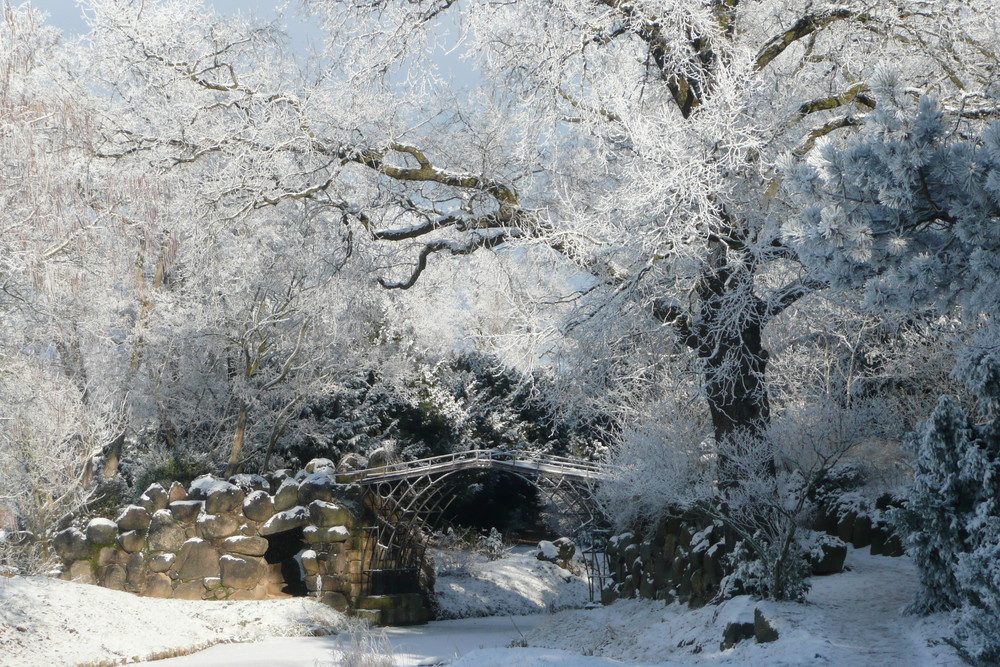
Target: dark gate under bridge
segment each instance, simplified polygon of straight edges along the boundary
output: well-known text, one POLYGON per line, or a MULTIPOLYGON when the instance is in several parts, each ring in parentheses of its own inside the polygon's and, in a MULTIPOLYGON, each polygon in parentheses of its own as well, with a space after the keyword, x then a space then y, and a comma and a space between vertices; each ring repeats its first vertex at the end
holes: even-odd
MULTIPOLYGON (((543 507, 560 532, 587 543, 602 535, 606 522, 594 497, 597 485, 609 479, 608 469, 600 464, 562 457, 495 450, 470 450, 463 452, 389 465, 357 472, 355 482, 365 488, 365 500, 374 518, 368 537, 362 563, 361 582, 362 595, 371 596, 411 594, 420 593, 421 566, 425 562, 422 530, 431 518, 445 512, 456 496, 448 492, 452 477, 468 471, 495 470, 518 476, 539 488, 543 507)), ((586 558, 591 581, 591 595, 594 600, 595 584, 599 595, 599 579, 604 573, 598 558, 586 558)))

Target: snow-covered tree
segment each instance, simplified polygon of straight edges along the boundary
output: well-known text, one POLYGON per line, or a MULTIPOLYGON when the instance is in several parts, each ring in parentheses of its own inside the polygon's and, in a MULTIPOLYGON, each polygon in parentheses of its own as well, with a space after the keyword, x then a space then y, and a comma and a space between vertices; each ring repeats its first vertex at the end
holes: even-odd
POLYGON ((129 201, 132 212, 142 208, 150 185, 128 174, 85 169, 95 98, 68 75, 69 55, 60 47, 58 32, 46 26, 37 10, 3 4, 0 25, 0 152, 3 176, 0 180, 0 434, 0 507, 16 516, 21 526, 43 542, 93 496, 92 480, 107 471, 92 467, 93 453, 113 448, 121 427, 129 346, 127 309, 134 304, 130 247, 134 232, 120 204, 129 201))
POLYGON ((958 608, 966 599, 957 569, 960 556, 969 556, 995 536, 990 526, 1000 520, 996 505, 1000 481, 1000 446, 991 430, 975 425, 953 399, 945 396, 930 417, 910 437, 906 447, 914 454, 914 480, 907 492, 907 505, 897 512, 898 521, 905 533, 905 544, 921 571, 922 589, 914 605, 915 610, 926 612, 958 608))
MULTIPOLYGON (((260 211, 291 200, 382 245, 368 246, 386 288, 411 289, 436 255, 459 256, 502 246, 527 246, 516 259, 560 256, 583 275, 572 298, 580 307, 569 330, 589 333, 580 349, 601 352, 612 363, 642 356, 638 365, 609 366, 634 387, 654 387, 658 357, 682 355, 703 378, 702 388, 715 440, 724 444, 760 436, 770 418, 764 330, 820 283, 801 272, 796 251, 778 233, 789 211, 772 167, 783 153, 810 154, 821 137, 850 131, 875 104, 866 80, 879 60, 893 59, 924 89, 939 88, 951 105, 963 89, 972 112, 998 66, 991 50, 978 47, 993 29, 987 3, 901 1, 889 3, 727 0, 450 2, 303 2, 328 34, 322 60, 299 73, 266 30, 216 20, 196 1, 167 3, 91 0, 95 70, 117 101, 100 153, 183 171, 200 162, 213 165, 197 196, 221 220, 250 221, 260 211), (451 16, 459 48, 477 65, 476 90, 452 88, 437 67, 447 29, 438 26, 451 16), (618 327, 584 326, 610 321, 618 327)), ((719 475, 725 487, 735 482, 723 455, 719 475)))

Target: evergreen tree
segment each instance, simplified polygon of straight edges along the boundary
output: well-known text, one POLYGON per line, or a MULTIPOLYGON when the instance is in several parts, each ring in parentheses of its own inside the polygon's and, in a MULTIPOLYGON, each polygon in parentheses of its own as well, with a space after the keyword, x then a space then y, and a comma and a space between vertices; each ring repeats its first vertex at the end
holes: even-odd
POLYGON ((1000 124, 977 125, 989 113, 945 115, 932 96, 914 100, 891 71, 883 68, 871 84, 878 101, 859 136, 843 145, 826 144, 815 164, 795 163, 786 166, 787 184, 804 205, 800 216, 786 227, 785 235, 815 275, 837 286, 864 289, 867 308, 877 312, 896 311, 916 318, 928 313, 957 319, 973 332, 970 343, 961 353, 952 377, 967 383, 978 403, 973 412, 962 408, 957 400, 945 395, 929 418, 920 424, 903 445, 914 457, 914 475, 905 506, 893 515, 921 574, 921 590, 911 608, 918 612, 958 609, 957 635, 970 662, 994 666, 1000 659, 1000 639, 994 629, 1000 614, 1000 403, 1000 332, 995 311, 1000 300, 1000 124))

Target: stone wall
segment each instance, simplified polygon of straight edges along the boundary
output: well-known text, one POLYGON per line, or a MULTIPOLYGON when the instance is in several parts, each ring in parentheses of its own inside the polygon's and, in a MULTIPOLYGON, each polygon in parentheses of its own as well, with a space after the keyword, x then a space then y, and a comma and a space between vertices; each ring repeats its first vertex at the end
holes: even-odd
POLYGON ((68 528, 55 536, 52 547, 64 563, 63 578, 151 597, 212 600, 247 600, 308 594, 341 611, 353 608, 359 596, 364 532, 358 518, 363 514, 357 487, 338 485, 333 462, 318 458, 294 475, 288 470, 264 475, 240 475, 224 480, 208 475, 197 478, 187 489, 175 481, 168 488, 153 483, 135 504, 124 507, 115 519, 93 518, 84 529, 68 528))
POLYGON ((732 539, 728 539, 722 525, 690 512, 663 519, 641 535, 631 532, 616 535, 610 539, 606 550, 612 583, 602 591, 602 602, 607 604, 619 598, 637 597, 686 603, 696 607, 702 606, 712 600, 718 592, 724 575, 723 558, 731 551, 732 539))
MULTIPOLYGON (((725 574, 725 557, 732 552, 737 540, 720 522, 710 520, 694 512, 678 512, 676 516, 664 519, 643 531, 622 533, 611 538, 606 549, 611 583, 602 590, 602 602, 608 604, 616 599, 636 597, 680 602, 696 607, 709 603, 719 591, 725 574)), ((872 555, 900 556, 904 553, 898 536, 893 533, 886 518, 886 511, 898 502, 890 496, 883 496, 873 503, 856 493, 827 496, 819 505, 813 529, 831 537, 814 540, 808 557, 814 574, 823 575, 842 571, 848 543, 857 548, 871 547, 872 555)))
POLYGON ((899 505, 900 501, 889 494, 879 497, 874 503, 856 493, 848 493, 838 496, 829 498, 818 506, 816 519, 813 526, 814 530, 838 537, 842 541, 857 548, 871 547, 871 554, 893 557, 898 557, 904 554, 900 537, 894 533, 887 518, 887 513, 891 508, 899 505))

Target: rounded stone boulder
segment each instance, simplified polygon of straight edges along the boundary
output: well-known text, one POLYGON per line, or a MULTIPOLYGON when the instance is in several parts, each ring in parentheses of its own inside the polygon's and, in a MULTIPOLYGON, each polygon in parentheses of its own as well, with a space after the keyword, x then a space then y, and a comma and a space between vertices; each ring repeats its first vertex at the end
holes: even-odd
POLYGON ((379 447, 372 451, 368 456, 368 468, 371 469, 383 467, 390 465, 392 462, 393 456, 387 448, 383 447, 379 447))
POLYGON ((130 505, 123 509, 115 521, 120 531, 140 531, 144 530, 150 525, 151 517, 151 513, 144 508, 138 505, 130 505))
POLYGON ((198 518, 196 524, 199 536, 207 540, 216 540, 226 538, 235 534, 239 527, 239 521, 231 515, 225 514, 201 514, 198 518))
POLYGON ((124 566, 116 563, 107 567, 104 571, 101 579, 103 586, 112 590, 121 591, 125 591, 125 584, 126 572, 124 566))
POLYGON ((324 592, 319 598, 320 603, 327 605, 338 611, 343 612, 347 611, 348 607, 348 601, 344 594, 337 592, 324 592))
POLYGON ((228 482, 240 488, 247 494, 260 490, 268 491, 270 487, 269 481, 264 476, 256 474, 237 474, 228 478, 228 482))
POLYGON ((146 564, 146 557, 141 553, 135 553, 130 555, 126 563, 126 568, 125 589, 130 592, 141 593, 148 571, 146 564))
POLYGON ((241 508, 245 495, 241 489, 233 485, 230 485, 224 488, 215 488, 210 492, 205 501, 205 511, 210 514, 218 514, 236 511, 241 508))
POLYGON ((366 458, 356 453, 348 453, 342 457, 336 469, 338 473, 349 473, 363 470, 368 467, 368 462, 366 458))
POLYGON ((86 539, 92 545, 96 546, 114 544, 118 536, 118 527, 116 523, 110 520, 102 518, 95 518, 90 521, 86 528, 86 539))
POLYGON ((267 521, 274 513, 274 504, 271 498, 266 491, 261 490, 257 490, 250 493, 245 499, 243 503, 243 513, 248 519, 261 522, 267 521))
POLYGON ((64 577, 69 580, 74 582, 93 585, 97 583, 93 566, 88 561, 80 560, 73 563, 64 577))
POLYGON ((562 563, 568 563, 574 556, 576 552, 576 545, 569 537, 561 537, 552 542, 558 551, 558 561, 562 563))
POLYGON ((144 508, 151 514, 159 510, 165 509, 170 502, 168 492, 158 483, 152 483, 146 490, 139 499, 138 504, 144 508))
POLYGON ((173 553, 162 553, 154 556, 148 561, 148 566, 151 571, 156 573, 165 572, 169 570, 176 560, 176 555, 173 553))
POLYGON ((273 508, 275 512, 282 512, 291 508, 297 505, 299 494, 298 485, 292 478, 287 478, 282 481, 274 495, 273 504, 273 508))
POLYGON ((184 582, 178 584, 174 587, 173 594, 174 599, 187 600, 202 600, 206 595, 206 589, 201 579, 196 581, 184 582))
POLYGON ((558 559, 559 550, 551 541, 543 540, 538 543, 537 547, 536 558, 539 560, 555 563, 558 559))
POLYGON ((180 550, 177 561, 176 570, 180 578, 184 580, 201 579, 220 576, 219 552, 207 542, 199 538, 193 538, 184 542, 180 550))
POLYGON ((167 510, 160 510, 154 514, 151 521, 147 538, 150 548, 155 551, 175 551, 179 549, 186 539, 184 526, 175 520, 171 512, 167 510))
POLYGON ((261 523, 256 521, 247 521, 238 528, 236 535, 239 536, 245 536, 254 537, 260 534, 261 523))
POLYGON ((304 571, 307 576, 311 576, 318 575, 320 570, 320 566, 317 552, 311 549, 309 549, 302 552, 300 556, 300 560, 304 571))
POLYGON ((98 548, 97 555, 93 560, 94 564, 100 567, 104 567, 109 565, 116 561, 120 551, 116 546, 103 546, 98 548))
POLYGON ((235 536, 225 539, 222 543, 221 550, 227 553, 254 556, 263 556, 266 552, 269 546, 268 540, 262 537, 248 536, 235 536))
POLYGON ((273 494, 284 480, 293 476, 293 470, 286 468, 284 468, 264 473, 265 478, 269 480, 271 492, 273 494))
POLYGON ((183 485, 176 481, 171 483, 168 493, 168 499, 170 503, 174 502, 187 500, 187 493, 183 485))
POLYGON ((119 534, 117 541, 120 547, 127 553, 135 553, 140 551, 144 548, 146 543, 143 535, 137 531, 132 530, 119 534))
POLYGON ((181 523, 189 524, 194 522, 204 507, 204 502, 196 500, 185 500, 183 501, 174 501, 169 504, 169 509, 175 520, 181 523))
POLYGON ((342 506, 336 503, 319 500, 315 500, 308 505, 311 522, 321 527, 351 525, 353 518, 351 512, 342 506))
POLYGON ((256 587, 260 580, 263 570, 262 559, 243 556, 224 555, 220 560, 222 584, 227 587, 246 590, 256 587))
POLYGON ((313 526, 307 526, 303 532, 303 539, 307 542, 312 544, 323 543, 337 543, 344 542, 350 539, 350 532, 348 528, 344 526, 321 527, 313 526))
POLYGON ((160 573, 150 573, 147 577, 144 583, 143 590, 143 595, 148 597, 161 598, 169 598, 173 597, 172 583, 167 575, 160 573))
POLYGON ((219 479, 211 475, 205 475, 194 479, 188 491, 188 497, 192 500, 205 500, 205 511, 210 514, 216 514, 234 511, 241 507, 244 497, 243 491, 238 487, 224 480, 219 479))
POLYGON ((846 544, 838 538, 828 535, 819 535, 815 540, 811 548, 807 553, 807 559, 814 575, 824 575, 842 573, 848 549, 846 544))
POLYGON ((309 510, 306 507, 298 506, 288 510, 275 514, 261 527, 261 535, 270 535, 306 526, 310 520, 309 510))
POLYGON ((309 475, 299 483, 299 503, 306 506, 314 500, 331 501, 333 497, 333 488, 335 484, 334 478, 326 472, 320 471, 309 475))
POLYGON ((306 464, 305 469, 307 473, 312 474, 322 469, 327 468, 334 472, 336 467, 335 463, 331 460, 327 458, 314 458, 306 464))
POLYGON ((68 562, 78 560, 86 559, 90 557, 91 553, 86 537, 83 532, 76 528, 68 528, 56 534, 52 541, 52 547, 63 560, 68 562))

